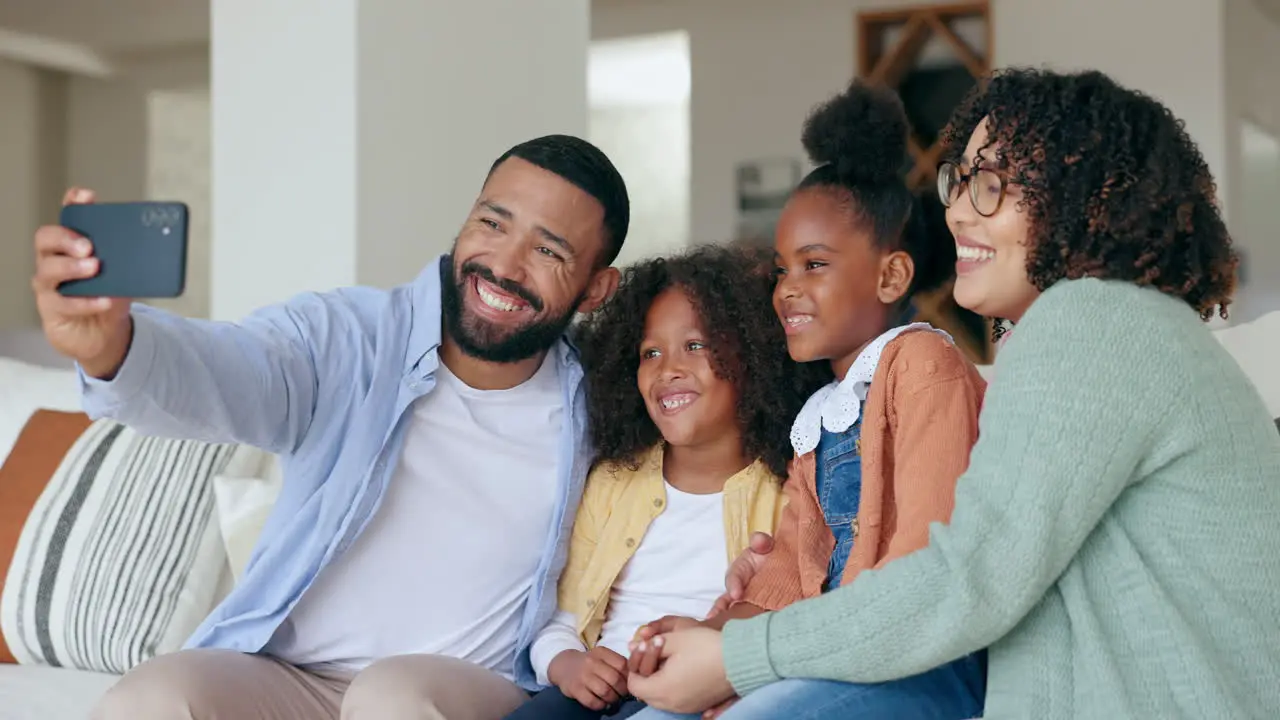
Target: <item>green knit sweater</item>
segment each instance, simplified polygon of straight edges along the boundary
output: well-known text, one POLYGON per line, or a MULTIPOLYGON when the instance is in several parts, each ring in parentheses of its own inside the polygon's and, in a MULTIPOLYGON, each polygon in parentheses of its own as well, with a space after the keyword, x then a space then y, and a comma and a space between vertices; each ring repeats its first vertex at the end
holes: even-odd
POLYGON ((867 683, 911 676, 986 647, 991 654, 985 718, 1004 720, 1081 719, 1280 718, 1280 439, 1261 399, 1238 366, 1186 303, 1127 283, 1087 279, 1057 283, 1034 303, 997 359, 969 469, 959 480, 952 520, 932 527, 929 546, 826 594, 750 620, 730 622, 724 629, 723 650, 728 677, 741 695, 781 678, 820 678, 867 683))

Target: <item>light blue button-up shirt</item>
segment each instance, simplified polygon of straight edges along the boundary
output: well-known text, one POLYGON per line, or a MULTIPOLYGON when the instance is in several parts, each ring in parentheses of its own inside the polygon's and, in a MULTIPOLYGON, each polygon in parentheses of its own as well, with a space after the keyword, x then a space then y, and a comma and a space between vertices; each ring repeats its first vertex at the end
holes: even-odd
MULTIPOLYGON (((447 255, 432 262, 413 282, 387 291, 358 287, 302 296, 257 312, 237 324, 185 319, 147 306, 134 306, 134 343, 117 377, 107 383, 80 375, 84 409, 92 418, 110 417, 148 434, 254 445, 280 455, 285 476, 282 489, 240 583, 190 637, 187 647, 227 649, 249 653, 260 651, 320 572, 353 543, 378 507, 400 453, 407 408, 434 388, 442 328, 440 289, 442 269, 449 271, 447 255)), ((576 351, 565 338, 551 351, 560 368, 566 410, 561 431, 556 514, 518 630, 516 678, 525 689, 538 688, 528 657, 529 645, 556 608, 556 583, 566 558, 567 542, 591 458, 586 431, 585 390, 576 351)))

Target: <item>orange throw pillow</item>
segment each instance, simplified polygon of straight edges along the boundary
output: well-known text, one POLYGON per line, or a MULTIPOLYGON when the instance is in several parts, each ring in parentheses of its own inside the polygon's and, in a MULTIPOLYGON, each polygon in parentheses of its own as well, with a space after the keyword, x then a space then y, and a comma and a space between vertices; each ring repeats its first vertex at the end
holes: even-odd
MULTIPOLYGON (((2 593, 9 568, 27 517, 67 453, 92 422, 86 414, 38 410, 28 421, 0 470, 0 593, 2 593)), ((0 632, 0 664, 17 662, 0 632)))

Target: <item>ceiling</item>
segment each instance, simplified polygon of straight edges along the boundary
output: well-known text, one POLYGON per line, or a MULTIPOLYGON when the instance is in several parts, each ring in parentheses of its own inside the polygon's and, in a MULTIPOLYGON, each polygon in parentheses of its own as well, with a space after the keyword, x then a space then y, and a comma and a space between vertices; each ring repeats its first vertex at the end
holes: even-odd
POLYGON ((1266 15, 1277 23, 1280 23, 1280 0, 1254 0, 1256 4, 1262 11, 1266 15))
MULTIPOLYGON (((148 50, 206 42, 209 35, 209 0, 0 0, 0 27, 21 33, 79 45, 96 50, 109 52, 120 51, 148 50)), ((1252 0, 1264 14, 1280 24, 1280 0, 1252 0)), ((593 0, 597 2, 619 3, 623 0, 593 0)))
POLYGON ((209 0, 0 0, 0 27, 21 33, 75 44, 102 51, 133 51, 185 45, 207 41, 209 34, 209 0))

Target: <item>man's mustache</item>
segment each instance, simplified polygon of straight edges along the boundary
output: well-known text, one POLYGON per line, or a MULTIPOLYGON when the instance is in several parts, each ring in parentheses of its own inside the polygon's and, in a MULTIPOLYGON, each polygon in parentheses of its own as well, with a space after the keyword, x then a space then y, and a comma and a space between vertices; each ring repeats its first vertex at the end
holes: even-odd
POLYGON ((470 275, 474 275, 525 301, 537 312, 541 312, 545 306, 542 300, 534 293, 513 280, 497 278, 495 274, 488 268, 474 261, 468 261, 463 264, 459 270, 461 285, 470 275))

